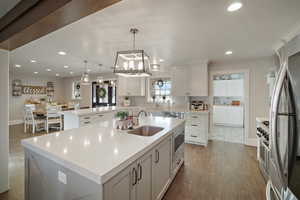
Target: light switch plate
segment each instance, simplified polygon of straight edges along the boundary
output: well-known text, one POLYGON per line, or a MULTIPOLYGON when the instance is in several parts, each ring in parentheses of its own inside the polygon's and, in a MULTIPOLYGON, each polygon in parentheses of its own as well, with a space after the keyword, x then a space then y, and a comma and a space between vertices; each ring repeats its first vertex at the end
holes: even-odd
POLYGON ((58 179, 61 183, 66 184, 67 184, 67 178, 66 174, 60 171, 58 171, 58 179))

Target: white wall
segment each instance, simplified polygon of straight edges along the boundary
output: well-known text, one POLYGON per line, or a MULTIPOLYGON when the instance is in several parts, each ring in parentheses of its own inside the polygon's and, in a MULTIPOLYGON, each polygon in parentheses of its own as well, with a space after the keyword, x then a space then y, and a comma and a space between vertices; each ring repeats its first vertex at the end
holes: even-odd
POLYGON ((24 95, 16 97, 12 96, 12 81, 16 79, 17 79, 21 80, 23 85, 42 86, 46 86, 47 82, 50 81, 54 83, 54 100, 60 102, 64 102, 64 92, 63 81, 61 78, 57 78, 41 77, 33 75, 29 76, 30 75, 23 75, 10 73, 9 75, 10 83, 9 88, 10 86, 9 93, 9 117, 10 123, 16 123, 23 119, 23 109, 25 100, 32 98, 42 98, 47 96, 45 95, 24 95))
MULTIPOLYGON (((213 63, 209 65, 209 75, 213 72, 223 71, 230 70, 239 70, 248 69, 250 73, 250 83, 249 87, 250 91, 249 97, 250 97, 249 101, 250 103, 249 108, 250 112, 249 127, 249 138, 255 138, 256 130, 256 117, 269 117, 269 105, 268 96, 269 94, 267 82, 267 78, 266 76, 269 71, 276 66, 276 61, 275 57, 264 58, 254 59, 242 61, 222 63, 213 63)), ((211 83, 209 83, 210 87, 211 88, 211 83)), ((211 89, 210 93, 211 96, 211 89)))
POLYGON ((0 113, 0 193, 7 191, 9 188, 8 162, 9 152, 9 137, 8 118, 9 120, 8 107, 9 85, 9 55, 8 51, 0 50, 0 103, 0 108, 1 112, 0 113))

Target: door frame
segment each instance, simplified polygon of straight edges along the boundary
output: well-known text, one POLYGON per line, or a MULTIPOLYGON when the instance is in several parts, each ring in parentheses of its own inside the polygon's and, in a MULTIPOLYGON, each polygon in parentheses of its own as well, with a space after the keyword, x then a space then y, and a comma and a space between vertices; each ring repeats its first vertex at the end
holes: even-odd
MULTIPOLYGON (((243 144, 247 145, 250 141, 249 142, 250 118, 250 109, 249 111, 250 105, 250 69, 231 69, 225 70, 221 69, 223 70, 218 70, 210 71, 209 84, 209 104, 211 105, 210 112, 211 113, 210 118, 210 130, 212 130, 213 124, 213 114, 212 110, 213 102, 213 78, 215 75, 232 74, 236 73, 240 73, 244 74, 244 119, 245 123, 244 128, 244 139, 243 144)), ((209 133, 209 137, 210 139, 210 135, 209 133)))

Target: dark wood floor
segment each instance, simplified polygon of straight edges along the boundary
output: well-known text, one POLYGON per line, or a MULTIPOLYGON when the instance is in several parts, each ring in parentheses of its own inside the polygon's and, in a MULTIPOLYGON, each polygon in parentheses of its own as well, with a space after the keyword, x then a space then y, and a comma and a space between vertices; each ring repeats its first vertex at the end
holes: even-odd
MULTIPOLYGON (((256 160, 256 150, 255 148, 237 144, 214 141, 209 143, 208 148, 192 145, 186 145, 185 150, 185 164, 181 169, 165 195, 164 200, 265 200, 265 183, 259 171, 258 164, 256 160)), ((10 183, 11 189, 8 193, 0 194, 0 200, 24 200, 24 155, 20 140, 32 136, 31 134, 23 132, 22 126, 18 125, 10 127, 10 183)))

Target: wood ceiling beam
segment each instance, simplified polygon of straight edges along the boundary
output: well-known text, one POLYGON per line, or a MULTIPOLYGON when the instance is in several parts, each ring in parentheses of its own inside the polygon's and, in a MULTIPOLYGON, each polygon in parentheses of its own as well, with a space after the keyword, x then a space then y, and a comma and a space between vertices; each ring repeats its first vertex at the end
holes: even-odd
POLYGON ((50 33, 57 30, 82 18, 107 7, 122 0, 23 0, 0 20, 0 48, 8 50, 13 50, 50 33), (27 2, 27 5, 20 5, 23 2, 27 2))

